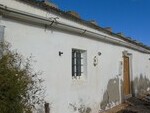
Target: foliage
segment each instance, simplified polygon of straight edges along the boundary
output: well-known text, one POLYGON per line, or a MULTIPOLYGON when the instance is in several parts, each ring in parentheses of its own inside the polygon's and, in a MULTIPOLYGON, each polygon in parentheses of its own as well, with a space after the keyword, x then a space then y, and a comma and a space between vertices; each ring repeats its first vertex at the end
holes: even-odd
POLYGON ((32 110, 38 105, 43 104, 43 90, 41 84, 42 80, 37 78, 40 73, 34 73, 31 65, 32 59, 32 57, 25 59, 15 51, 11 51, 10 48, 9 44, 0 44, 0 68, 0 113, 31 113, 32 110))

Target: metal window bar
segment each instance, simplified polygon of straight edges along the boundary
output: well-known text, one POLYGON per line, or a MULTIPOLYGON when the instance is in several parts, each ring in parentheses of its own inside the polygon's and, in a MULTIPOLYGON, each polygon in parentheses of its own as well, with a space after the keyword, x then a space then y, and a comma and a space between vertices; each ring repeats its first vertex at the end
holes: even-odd
POLYGON ((82 67, 83 65, 81 61, 82 60, 84 59, 81 57, 81 53, 82 54, 80 50, 72 50, 72 76, 75 77, 79 76, 80 77, 83 72, 82 71, 82 67))

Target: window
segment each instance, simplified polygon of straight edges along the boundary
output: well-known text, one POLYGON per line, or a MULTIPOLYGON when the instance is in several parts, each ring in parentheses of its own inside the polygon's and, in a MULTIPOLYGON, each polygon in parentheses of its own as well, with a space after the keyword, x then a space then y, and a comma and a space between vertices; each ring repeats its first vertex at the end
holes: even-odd
POLYGON ((85 75, 85 71, 86 69, 85 70, 86 65, 85 58, 86 60, 85 55, 86 51, 82 50, 74 49, 72 49, 72 77, 75 78, 79 78, 84 75, 85 75))

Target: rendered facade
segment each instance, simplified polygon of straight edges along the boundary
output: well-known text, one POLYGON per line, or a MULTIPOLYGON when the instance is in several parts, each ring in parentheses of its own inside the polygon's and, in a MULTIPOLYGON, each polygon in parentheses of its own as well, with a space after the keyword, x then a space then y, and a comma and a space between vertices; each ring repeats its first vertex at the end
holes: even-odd
POLYGON ((33 63, 34 69, 43 72, 42 77, 45 80, 44 85, 46 88, 46 102, 51 104, 51 113, 97 113, 100 111, 108 109, 119 104, 129 97, 134 96, 138 96, 138 94, 143 93, 150 90, 150 48, 138 42, 115 33, 107 29, 102 28, 94 24, 62 11, 45 3, 37 2, 33 0, 0 0, 0 39, 9 42, 12 46, 13 49, 15 49, 25 57, 34 56, 34 58, 37 62, 33 63))

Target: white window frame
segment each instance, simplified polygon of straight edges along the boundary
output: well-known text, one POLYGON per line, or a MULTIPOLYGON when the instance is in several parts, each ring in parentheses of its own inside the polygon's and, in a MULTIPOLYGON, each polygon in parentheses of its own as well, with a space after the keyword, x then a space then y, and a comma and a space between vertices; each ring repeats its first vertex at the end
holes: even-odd
POLYGON ((87 53, 86 50, 76 49, 72 49, 72 78, 74 79, 78 79, 85 78, 86 77, 87 65, 87 59, 86 61, 87 57, 87 53))

